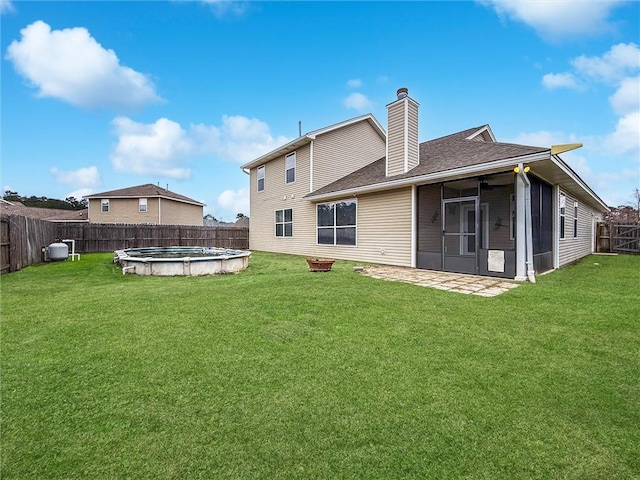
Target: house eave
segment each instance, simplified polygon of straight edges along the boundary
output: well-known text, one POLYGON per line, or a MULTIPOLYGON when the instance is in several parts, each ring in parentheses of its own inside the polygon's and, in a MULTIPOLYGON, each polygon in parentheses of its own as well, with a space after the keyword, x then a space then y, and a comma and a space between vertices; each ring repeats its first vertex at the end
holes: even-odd
POLYGON ((368 193, 395 189, 418 184, 426 184, 454 180, 479 175, 485 175, 502 171, 506 169, 515 167, 519 163, 531 163, 549 158, 549 151, 537 153, 518 157, 513 157, 483 164, 469 166, 423 175, 387 181, 380 183, 363 186, 331 192, 316 195, 312 194, 305 196, 305 199, 315 202, 333 199, 341 197, 350 197, 368 193))
POLYGON ((601 211, 606 212, 610 211, 610 210, 606 203, 581 179, 577 173, 572 170, 570 166, 565 163, 558 155, 550 155, 550 161, 558 168, 559 168, 568 179, 564 184, 569 187, 573 194, 577 194, 581 197, 583 201, 590 204, 595 207, 600 207, 601 211), (579 195, 583 192, 588 195, 579 195))

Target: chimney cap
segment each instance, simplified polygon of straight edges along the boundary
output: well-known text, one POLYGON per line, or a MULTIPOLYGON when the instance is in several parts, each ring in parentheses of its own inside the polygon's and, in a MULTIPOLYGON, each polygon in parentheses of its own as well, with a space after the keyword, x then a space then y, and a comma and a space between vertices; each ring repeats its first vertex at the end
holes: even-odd
POLYGON ((397 90, 397 98, 400 99, 404 98, 408 96, 408 88, 404 87, 402 87, 397 90))

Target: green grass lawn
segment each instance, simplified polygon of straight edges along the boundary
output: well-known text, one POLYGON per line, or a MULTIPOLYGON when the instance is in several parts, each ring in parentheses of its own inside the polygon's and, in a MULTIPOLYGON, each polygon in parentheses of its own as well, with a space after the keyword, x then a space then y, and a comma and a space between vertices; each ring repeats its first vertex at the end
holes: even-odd
POLYGON ((603 479, 640 478, 640 256, 591 257, 494 298, 484 298, 369 278, 352 272, 353 263, 337 261, 330 273, 309 273, 303 257, 255 252, 248 270, 236 275, 184 278, 123 276, 108 254, 83 255, 80 261, 31 267, 1 277, 1 479, 105 478, 214 479, 362 478, 603 479))

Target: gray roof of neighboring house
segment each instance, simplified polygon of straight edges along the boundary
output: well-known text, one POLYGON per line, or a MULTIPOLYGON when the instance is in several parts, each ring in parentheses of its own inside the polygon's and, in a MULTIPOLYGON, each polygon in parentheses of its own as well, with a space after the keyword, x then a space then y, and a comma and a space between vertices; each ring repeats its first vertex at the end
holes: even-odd
POLYGON ((505 143, 468 139, 473 135, 486 127, 488 127, 484 125, 425 142, 419 144, 419 164, 408 172, 393 176, 386 176, 386 157, 382 158, 346 176, 307 195, 312 196, 327 194, 355 188, 381 184, 402 179, 427 175, 459 168, 485 164, 490 162, 550 151, 550 148, 536 147, 505 143))
POLYGON ((153 184, 145 184, 136 186, 88 195, 83 197, 87 199, 98 198, 124 198, 157 197, 170 199, 181 202, 188 203, 200 206, 204 206, 204 204, 193 199, 153 184))

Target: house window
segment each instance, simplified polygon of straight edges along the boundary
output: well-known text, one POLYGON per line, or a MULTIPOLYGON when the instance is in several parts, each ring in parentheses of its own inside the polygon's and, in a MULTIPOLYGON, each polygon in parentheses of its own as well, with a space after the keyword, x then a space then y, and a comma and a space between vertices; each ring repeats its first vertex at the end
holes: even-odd
POLYGON ((317 240, 318 244, 329 245, 356 245, 356 228, 357 204, 355 200, 348 200, 339 202, 318 204, 317 209, 317 240))
POLYGON ((281 210, 275 210, 275 237, 293 237, 293 232, 292 209, 285 209, 281 210))
POLYGON ((257 191, 263 191, 265 187, 265 165, 258 167, 257 172, 257 191))
POLYGON ((296 156, 296 152, 293 152, 285 156, 285 183, 293 183, 295 180, 296 156))
POLYGON ((573 231, 573 236, 575 239, 578 235, 578 203, 574 201, 574 210, 573 231))
POLYGON ((147 212, 147 198, 139 198, 139 212, 147 212))
POLYGON ((101 202, 101 211, 104 213, 108 213, 109 211, 109 199, 102 199, 101 202))
POLYGON ((565 238, 565 225, 566 201, 566 197, 564 194, 560 194, 559 204, 560 210, 560 238, 563 239, 565 238))

